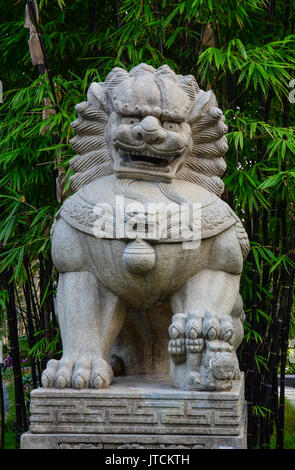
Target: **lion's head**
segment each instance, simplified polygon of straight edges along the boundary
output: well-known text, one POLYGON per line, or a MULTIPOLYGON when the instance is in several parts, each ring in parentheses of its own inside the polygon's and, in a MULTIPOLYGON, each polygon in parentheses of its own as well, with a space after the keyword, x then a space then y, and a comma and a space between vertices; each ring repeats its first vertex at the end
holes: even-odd
POLYGON ((200 90, 193 76, 176 75, 167 64, 157 69, 145 64, 140 64, 128 72, 121 68, 114 68, 103 83, 94 83, 90 86, 87 97, 89 101, 81 103, 76 106, 79 118, 71 124, 77 135, 71 141, 71 145, 79 154, 71 160, 70 165, 76 173, 71 179, 72 189, 76 190, 99 176, 115 173, 118 178, 128 178, 170 182, 175 178, 194 182, 201 185, 220 196, 223 191, 223 183, 219 177, 227 167, 222 157, 228 149, 224 135, 227 131, 222 112, 216 106, 216 99, 211 91, 205 92, 200 90))

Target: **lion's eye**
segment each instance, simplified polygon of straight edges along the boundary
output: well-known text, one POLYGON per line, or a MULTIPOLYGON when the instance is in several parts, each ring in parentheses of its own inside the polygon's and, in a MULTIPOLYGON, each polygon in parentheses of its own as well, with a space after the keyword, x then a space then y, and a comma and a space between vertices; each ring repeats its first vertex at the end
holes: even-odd
POLYGON ((162 125, 164 129, 169 130, 167 131, 178 132, 179 130, 179 124, 175 122, 169 121, 164 121, 162 125))
POLYGON ((133 125, 139 122, 140 122, 140 118, 133 116, 126 116, 128 117, 123 117, 121 121, 123 125, 124 124, 133 125))

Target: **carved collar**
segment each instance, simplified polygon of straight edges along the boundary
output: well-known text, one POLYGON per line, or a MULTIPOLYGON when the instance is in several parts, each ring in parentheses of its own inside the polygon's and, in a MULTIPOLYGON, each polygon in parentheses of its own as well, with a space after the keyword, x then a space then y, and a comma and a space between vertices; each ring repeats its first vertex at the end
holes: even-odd
MULTIPOLYGON (((168 209, 168 220, 165 233, 163 237, 163 226, 157 231, 156 226, 154 233, 152 225, 159 225, 158 220, 154 215, 153 203, 150 205, 142 204, 142 210, 130 211, 130 207, 128 203, 134 205, 134 201, 128 200, 121 208, 117 203, 109 204, 100 202, 96 204, 92 201, 87 200, 80 191, 67 199, 57 214, 57 218, 61 217, 73 227, 85 233, 99 238, 118 239, 127 239, 141 238, 151 242, 157 242, 164 243, 190 241, 179 229, 179 218, 177 218, 177 204, 169 202, 162 202, 161 215, 173 204, 175 211, 174 216, 168 209), (146 224, 151 224, 147 233, 145 228, 140 233, 140 228, 136 227, 137 231, 135 235, 131 228, 136 226, 135 222, 142 223, 142 227, 146 227, 146 224)), ((237 222, 239 219, 232 210, 225 202, 214 196, 207 201, 201 204, 196 204, 192 212, 190 207, 190 214, 187 219, 189 230, 198 230, 201 239, 212 237, 224 231, 237 222), (196 218, 192 220, 192 214, 197 214, 196 218)), ((178 205, 178 211, 182 210, 180 205, 178 205)))

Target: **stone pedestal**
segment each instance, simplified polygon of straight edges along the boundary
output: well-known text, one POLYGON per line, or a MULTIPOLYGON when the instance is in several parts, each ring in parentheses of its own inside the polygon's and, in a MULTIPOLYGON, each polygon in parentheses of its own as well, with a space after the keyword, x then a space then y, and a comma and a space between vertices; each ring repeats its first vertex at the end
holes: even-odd
POLYGON ((66 389, 37 389, 31 392, 31 404, 30 431, 22 435, 21 448, 26 449, 86 448, 95 449, 142 449, 159 449, 246 448, 246 403, 244 399, 244 379, 242 374, 241 380, 234 382, 232 390, 228 392, 182 391, 172 389, 169 382, 151 377, 117 377, 110 388, 101 390, 87 389, 82 390, 66 389))

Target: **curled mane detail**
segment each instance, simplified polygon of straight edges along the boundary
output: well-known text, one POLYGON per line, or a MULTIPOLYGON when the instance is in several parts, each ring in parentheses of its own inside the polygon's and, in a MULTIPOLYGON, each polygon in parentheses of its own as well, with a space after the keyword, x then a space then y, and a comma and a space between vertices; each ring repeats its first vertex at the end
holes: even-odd
MULTIPOLYGON (((76 135, 70 142, 77 155, 70 160, 70 165, 75 173, 70 179, 72 190, 76 191, 98 177, 113 174, 114 170, 113 162, 106 138, 106 128, 116 100, 116 88, 124 81, 131 77, 143 77, 149 74, 154 75, 156 80, 165 81, 169 88, 169 81, 177 84, 187 95, 190 108, 188 112, 187 120, 191 127, 193 147, 182 167, 176 174, 176 179, 189 181, 202 186, 219 197, 223 194, 224 186, 220 177, 227 167, 223 157, 228 148, 225 136, 227 130, 221 110, 217 108, 215 96, 211 91, 207 92, 200 90, 195 78, 191 75, 186 76, 175 74, 167 64, 156 69, 146 64, 140 64, 129 71, 116 67, 109 73, 104 83, 93 83, 90 87, 88 93, 88 100, 76 105, 78 119, 71 124, 76 135)), ((132 114, 132 109, 128 108, 128 112, 132 114)))

